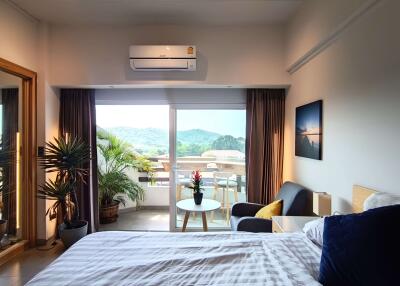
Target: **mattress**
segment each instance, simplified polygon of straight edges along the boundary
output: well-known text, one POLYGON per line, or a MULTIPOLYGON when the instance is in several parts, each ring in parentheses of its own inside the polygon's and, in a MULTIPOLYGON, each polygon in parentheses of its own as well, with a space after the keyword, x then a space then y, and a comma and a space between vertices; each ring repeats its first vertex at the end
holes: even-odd
POLYGON ((302 233, 283 233, 279 234, 234 232, 183 233, 125 232, 111 231, 92 234, 80 240, 45 269, 34 277, 27 285, 33 286, 44 285, 142 285, 286 285, 306 286, 320 285, 317 281, 321 250, 315 245, 302 233))

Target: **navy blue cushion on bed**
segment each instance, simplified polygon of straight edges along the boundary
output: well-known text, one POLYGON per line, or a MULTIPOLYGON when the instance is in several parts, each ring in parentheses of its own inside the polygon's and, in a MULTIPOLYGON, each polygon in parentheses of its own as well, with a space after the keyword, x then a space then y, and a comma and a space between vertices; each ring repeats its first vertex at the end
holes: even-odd
POLYGON ((341 215, 333 216, 325 218, 323 240, 322 254, 320 266, 319 282, 326 286, 335 285, 345 286, 348 285, 400 285, 400 205, 393 205, 372 209, 359 214, 341 215))

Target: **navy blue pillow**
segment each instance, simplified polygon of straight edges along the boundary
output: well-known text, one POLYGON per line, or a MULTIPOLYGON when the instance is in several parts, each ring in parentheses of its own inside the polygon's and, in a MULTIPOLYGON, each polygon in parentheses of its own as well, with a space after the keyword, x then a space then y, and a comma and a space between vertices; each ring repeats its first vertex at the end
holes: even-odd
POLYGON ((322 254, 320 266, 319 282, 326 286, 335 285, 345 286, 348 285, 400 285, 400 205, 387 206, 369 210, 359 214, 341 215, 329 217, 325 218, 323 240, 322 254))

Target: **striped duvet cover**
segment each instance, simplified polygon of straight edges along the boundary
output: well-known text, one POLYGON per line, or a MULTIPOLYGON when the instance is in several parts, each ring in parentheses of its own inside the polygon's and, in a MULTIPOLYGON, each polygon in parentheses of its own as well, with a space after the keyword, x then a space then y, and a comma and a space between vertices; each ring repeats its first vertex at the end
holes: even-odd
POLYGON ((82 239, 63 254, 44 270, 34 277, 27 285, 31 286, 48 285, 74 285, 119 285, 233 285, 320 285, 317 281, 321 250, 310 241, 301 233, 284 233, 280 234, 232 232, 186 233, 124 232, 111 231, 92 234, 82 239))

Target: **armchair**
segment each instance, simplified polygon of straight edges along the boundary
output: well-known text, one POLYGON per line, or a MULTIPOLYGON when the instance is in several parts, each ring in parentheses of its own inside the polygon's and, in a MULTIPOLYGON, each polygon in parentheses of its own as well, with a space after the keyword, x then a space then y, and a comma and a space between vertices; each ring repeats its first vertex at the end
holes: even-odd
MULTIPOLYGON (((312 210, 312 192, 308 190, 304 187, 298 184, 290 182, 285 182, 281 188, 275 199, 283 201, 282 215, 289 216, 306 216, 313 215, 312 210)), ((255 218, 255 214, 265 205, 252 203, 237 203, 232 206, 231 228, 234 231, 263 232, 272 232, 272 221, 267 219, 255 218)))

